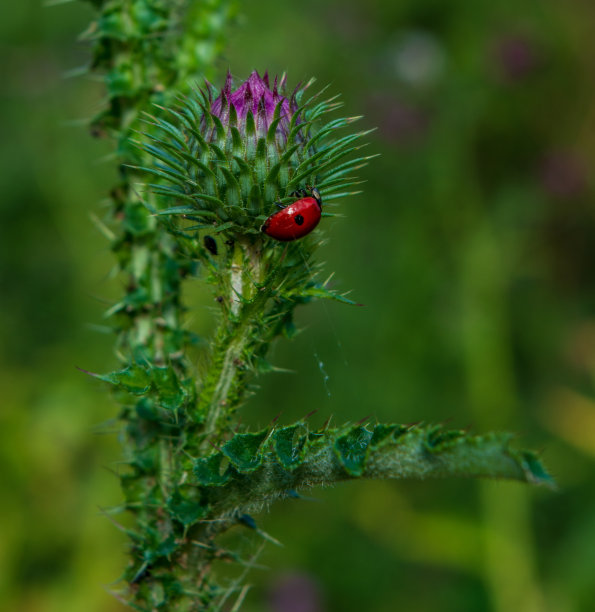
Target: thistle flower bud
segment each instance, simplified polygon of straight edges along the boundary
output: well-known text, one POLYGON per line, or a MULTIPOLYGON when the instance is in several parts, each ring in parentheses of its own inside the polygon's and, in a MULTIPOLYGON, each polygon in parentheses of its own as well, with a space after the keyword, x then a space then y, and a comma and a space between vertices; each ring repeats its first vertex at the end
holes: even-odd
MULTIPOLYGON (((253 137, 257 143, 259 137, 266 137, 271 126, 278 115, 279 119, 274 126, 275 143, 279 149, 285 146, 289 133, 290 118, 298 111, 295 95, 299 89, 289 99, 280 93, 286 89, 286 75, 282 76, 280 81, 276 76, 271 90, 267 73, 261 78, 257 71, 253 71, 249 78, 236 90, 232 92, 233 78, 228 71, 225 84, 218 97, 213 101, 209 100, 211 113, 219 118, 224 126, 228 126, 231 122, 235 122, 242 136, 248 139, 249 135, 246 130, 247 116, 251 112, 255 125, 253 137)), ((212 93, 210 87, 207 92, 212 93)), ((216 135, 214 130, 212 136, 216 135)))
POLYGON ((259 234, 263 222, 275 209, 275 202, 291 202, 291 193, 310 184, 317 187, 326 203, 336 198, 349 194, 349 188, 356 184, 350 172, 366 164, 368 157, 359 157, 339 164, 342 159, 361 147, 357 142, 367 131, 337 137, 337 131, 360 117, 340 118, 323 124, 323 117, 340 106, 335 98, 320 100, 320 93, 304 100, 304 94, 313 81, 298 87, 289 96, 286 92, 286 77, 275 78, 271 87, 268 74, 261 77, 256 71, 235 89, 232 76, 228 74, 223 88, 218 91, 210 84, 181 99, 180 109, 167 109, 171 118, 151 118, 150 122, 159 128, 157 135, 154 130, 144 135, 150 140, 141 147, 154 158, 153 166, 144 170, 159 178, 159 183, 151 186, 153 192, 167 197, 168 208, 160 210, 161 214, 190 214, 202 224, 235 234, 259 234))

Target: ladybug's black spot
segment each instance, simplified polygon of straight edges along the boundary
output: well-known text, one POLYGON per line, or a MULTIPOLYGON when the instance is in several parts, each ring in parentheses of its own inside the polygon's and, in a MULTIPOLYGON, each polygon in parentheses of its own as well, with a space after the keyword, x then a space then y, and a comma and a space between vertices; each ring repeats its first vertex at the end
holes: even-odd
POLYGON ((300 214, 296 214, 298 215, 295 215, 294 219, 297 225, 300 226, 304 223, 304 217, 300 214))

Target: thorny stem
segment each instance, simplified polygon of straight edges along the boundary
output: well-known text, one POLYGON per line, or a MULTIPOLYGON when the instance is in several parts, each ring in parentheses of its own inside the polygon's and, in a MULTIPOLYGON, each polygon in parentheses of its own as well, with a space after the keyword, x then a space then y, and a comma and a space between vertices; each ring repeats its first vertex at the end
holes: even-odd
POLYGON ((206 444, 212 444, 217 433, 221 434, 224 428, 224 421, 228 419, 243 399, 246 391, 244 381, 248 367, 246 361, 257 349, 258 342, 254 340, 258 325, 258 314, 270 296, 270 291, 265 288, 258 289, 263 273, 260 256, 260 241, 252 242, 240 237, 234 241, 231 263, 229 267, 228 299, 230 306, 230 319, 221 318, 215 337, 215 343, 205 378, 205 385, 201 388, 198 412, 205 415, 204 434, 206 444), (247 350, 250 343, 256 345, 247 350))
POLYGON ((212 438, 216 431, 220 431, 220 423, 223 417, 231 411, 241 400, 238 394, 243 366, 241 358, 250 337, 250 324, 244 323, 233 327, 232 330, 221 329, 227 327, 226 322, 222 322, 217 336, 222 338, 216 342, 207 376, 205 385, 201 390, 199 408, 199 413, 206 414, 204 432, 206 440, 213 442, 212 438))

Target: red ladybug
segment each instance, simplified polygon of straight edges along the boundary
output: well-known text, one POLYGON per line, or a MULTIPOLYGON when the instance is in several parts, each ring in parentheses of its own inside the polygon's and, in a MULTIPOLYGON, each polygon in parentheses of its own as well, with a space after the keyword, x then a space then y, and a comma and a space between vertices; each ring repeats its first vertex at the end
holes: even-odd
POLYGON ((268 217, 261 228, 263 232, 272 238, 281 241, 292 241, 307 235, 317 226, 321 217, 322 201, 319 191, 315 188, 310 188, 310 197, 307 191, 303 189, 296 191, 291 195, 301 197, 291 204, 285 207, 277 203, 281 210, 268 217))

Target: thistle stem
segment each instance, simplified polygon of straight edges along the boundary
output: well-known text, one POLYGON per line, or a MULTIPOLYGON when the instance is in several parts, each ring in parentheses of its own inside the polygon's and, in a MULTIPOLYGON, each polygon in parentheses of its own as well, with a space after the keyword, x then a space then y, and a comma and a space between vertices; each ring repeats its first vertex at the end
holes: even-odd
POLYGON ((222 274, 223 285, 229 277, 228 299, 230 304, 230 320, 222 318, 215 336, 215 342, 204 384, 201 390, 198 408, 199 415, 206 415, 204 427, 205 442, 209 444, 220 438, 226 428, 225 420, 229 418, 244 398, 246 390, 244 382, 249 369, 248 360, 264 343, 258 339, 259 315, 266 303, 270 292, 265 290, 259 293, 256 289, 255 282, 261 279, 262 268, 257 246, 244 239, 236 239, 234 245, 228 274, 222 274))
POLYGON ((222 321, 215 347, 211 359, 211 364, 203 387, 200 392, 200 399, 198 407, 199 414, 206 415, 204 428, 205 440, 213 442, 213 436, 221 437, 222 421, 229 416, 242 399, 242 374, 244 369, 241 357, 249 341, 250 333, 250 324, 246 323, 228 328, 227 322, 222 321))

